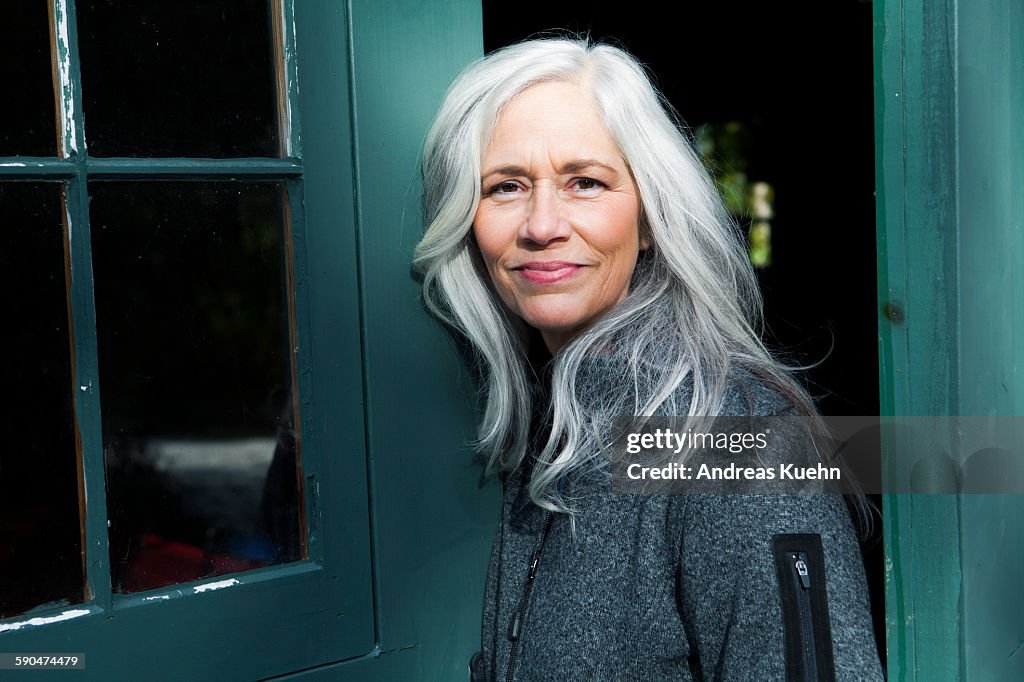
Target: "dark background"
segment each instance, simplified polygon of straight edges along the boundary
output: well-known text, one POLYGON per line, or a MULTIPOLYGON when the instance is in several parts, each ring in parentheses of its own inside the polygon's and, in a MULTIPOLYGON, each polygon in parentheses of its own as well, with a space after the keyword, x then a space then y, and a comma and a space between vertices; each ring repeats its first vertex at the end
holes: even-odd
MULTIPOLYGON (((799 375, 825 415, 878 415, 879 409, 874 180, 872 6, 862 0, 839 0, 811 5, 760 2, 668 3, 637 1, 626 3, 509 3, 483 1, 484 43, 487 52, 532 36, 570 31, 625 48, 649 67, 657 84, 691 130, 700 125, 739 121, 751 133, 746 148, 748 179, 770 183, 775 190, 771 265, 758 271, 765 303, 766 342, 789 363, 814 366, 799 375)), ((880 518, 873 535, 863 542, 880 652, 884 662, 884 604, 880 518)))

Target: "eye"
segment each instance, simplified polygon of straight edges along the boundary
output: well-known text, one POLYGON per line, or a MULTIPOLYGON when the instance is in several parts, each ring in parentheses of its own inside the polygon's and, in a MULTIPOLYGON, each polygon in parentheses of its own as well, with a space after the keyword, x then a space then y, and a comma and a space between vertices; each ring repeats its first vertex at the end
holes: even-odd
POLYGON ((572 190, 580 192, 592 192, 606 187, 605 184, 595 179, 583 177, 574 179, 570 184, 572 190))
POLYGON ((487 193, 490 196, 509 196, 518 193, 521 189, 520 185, 515 181, 507 180, 494 185, 487 193))

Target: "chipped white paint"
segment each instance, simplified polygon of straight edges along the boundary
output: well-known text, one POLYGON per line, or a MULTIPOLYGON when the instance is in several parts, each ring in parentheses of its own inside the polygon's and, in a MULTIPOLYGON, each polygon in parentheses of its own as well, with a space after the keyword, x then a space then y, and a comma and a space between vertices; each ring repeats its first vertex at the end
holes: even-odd
MULTIPOLYGON (((69 250, 72 243, 72 237, 73 221, 65 188, 63 205, 65 212, 65 224, 67 225, 68 235, 68 242, 69 250)), ((69 267, 72 280, 74 279, 74 260, 72 257, 69 261, 69 267)))
MULTIPOLYGON (((296 22, 294 18, 294 13, 293 11, 289 22, 282 26, 289 26, 291 30, 291 40, 289 53, 289 60, 293 60, 295 56, 296 43, 296 22)), ((298 95, 299 87, 297 80, 294 84, 296 95, 298 95)), ((287 4, 290 9, 293 9, 293 5, 289 1, 289 3, 282 3, 282 10, 285 4, 287 4)))
POLYGON ((75 117, 75 99, 73 95, 73 84, 70 73, 70 45, 68 29, 67 0, 55 0, 54 4, 57 38, 57 63, 60 88, 60 101, 62 114, 64 138, 62 145, 65 157, 77 154, 78 149, 77 132, 75 117))
POLYGON ((34 627, 71 619, 89 614, 91 612, 86 609, 77 609, 63 612, 55 616, 47 617, 36 617, 21 621, 10 623, 0 624, 0 632, 19 630, 24 627, 29 626, 34 627))
POLYGON ((163 595, 159 595, 142 598, 144 602, 145 601, 169 600, 170 596, 165 594, 163 595))
POLYGON ((280 67, 284 69, 284 92, 278 94, 284 99, 284 136, 285 156, 290 157, 294 156, 292 115, 290 94, 295 84, 293 77, 296 39, 294 20, 289 21, 288 10, 291 4, 285 0, 281 0, 278 4, 280 11, 279 17, 283 52, 283 63, 280 67))
POLYGON ((237 579, 230 579, 216 582, 208 583, 194 587, 194 592, 197 593, 221 589, 235 585, 240 583, 237 579))

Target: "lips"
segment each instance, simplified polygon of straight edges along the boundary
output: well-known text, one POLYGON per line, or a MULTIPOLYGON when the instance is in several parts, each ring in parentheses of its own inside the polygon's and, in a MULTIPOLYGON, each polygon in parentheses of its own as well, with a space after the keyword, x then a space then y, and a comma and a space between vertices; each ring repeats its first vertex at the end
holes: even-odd
POLYGON ((566 279, 576 273, 582 266, 576 263, 561 261, 539 261, 524 263, 514 268, 523 278, 536 283, 552 283, 566 279))

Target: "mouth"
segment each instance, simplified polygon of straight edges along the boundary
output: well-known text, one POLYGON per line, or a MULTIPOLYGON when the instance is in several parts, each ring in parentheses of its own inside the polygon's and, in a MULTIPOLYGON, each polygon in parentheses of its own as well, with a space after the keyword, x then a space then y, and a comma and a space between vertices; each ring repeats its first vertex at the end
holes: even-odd
POLYGON ((576 263, 561 261, 536 261, 522 264, 512 269, 528 281, 536 283, 553 283, 569 278, 584 266, 576 263))

